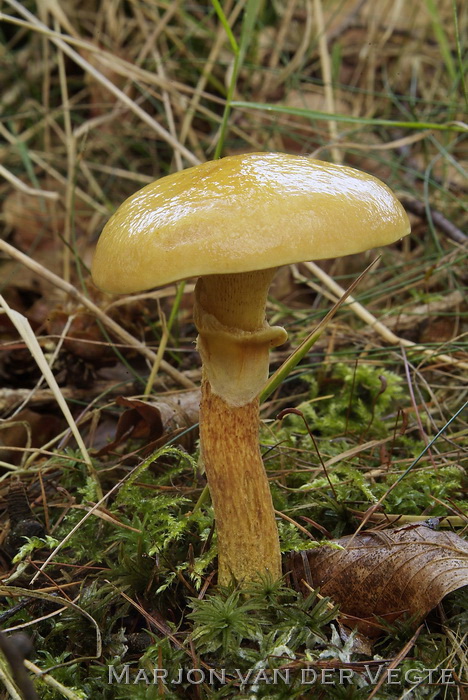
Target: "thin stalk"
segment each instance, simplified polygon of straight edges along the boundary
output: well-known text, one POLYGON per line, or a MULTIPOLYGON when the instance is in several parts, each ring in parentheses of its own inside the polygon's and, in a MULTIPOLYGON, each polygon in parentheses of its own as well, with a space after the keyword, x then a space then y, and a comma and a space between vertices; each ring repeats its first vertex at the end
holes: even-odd
POLYGON ((178 313, 185 288, 186 282, 184 281, 177 286, 177 290, 175 298, 168 321, 167 322, 164 314, 160 308, 159 313, 161 319, 162 333, 158 348, 151 372, 148 378, 144 393, 145 398, 150 395, 153 385, 163 359, 173 324, 178 315, 178 313))
POLYGON ((240 44, 237 43, 233 35, 226 17, 218 0, 212 0, 213 5, 228 36, 234 56, 234 62, 229 84, 222 121, 214 155, 214 159, 220 158, 224 145, 228 126, 228 122, 232 107, 232 103, 237 83, 237 79, 252 37, 254 27, 260 4, 259 0, 247 0, 241 35, 240 44))
POLYGON ((363 125, 388 126, 397 128, 420 129, 426 129, 444 131, 450 131, 466 133, 468 130, 468 125, 460 122, 449 122, 442 124, 432 122, 410 121, 401 121, 385 119, 359 117, 350 115, 338 114, 332 114, 316 110, 312 110, 305 108, 295 108, 282 105, 276 105, 235 100, 231 104, 231 108, 259 110, 265 112, 285 114, 318 120, 344 122, 353 123, 363 125))

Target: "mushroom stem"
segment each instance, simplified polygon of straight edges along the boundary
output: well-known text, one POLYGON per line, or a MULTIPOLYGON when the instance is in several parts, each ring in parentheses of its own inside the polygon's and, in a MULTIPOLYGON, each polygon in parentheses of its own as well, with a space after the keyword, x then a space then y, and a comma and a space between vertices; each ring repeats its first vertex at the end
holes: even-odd
POLYGON ((257 578, 259 573, 269 572, 275 579, 281 577, 281 560, 278 535, 269 485, 258 445, 258 413, 259 403, 257 399, 241 407, 231 407, 220 397, 213 394, 209 382, 205 379, 202 385, 202 395, 200 407, 200 433, 203 459, 215 515, 218 545, 218 583, 225 586, 232 581, 242 584, 257 578))
POLYGON ((249 581, 268 571, 276 578, 281 575, 281 561, 278 535, 271 495, 258 444, 259 401, 258 396, 268 376, 269 348, 284 342, 287 336, 283 328, 269 326, 265 319, 267 293, 275 270, 265 270, 258 272, 210 276, 199 279, 196 286, 194 318, 199 332, 198 345, 204 368, 200 414, 201 449, 215 514, 218 541, 219 583, 226 584, 233 580, 240 583, 249 581))
POLYGON ((258 396, 268 377, 269 355, 270 348, 282 344, 288 338, 285 330, 279 326, 270 327, 265 318, 266 301, 269 287, 277 268, 246 273, 215 275, 199 278, 195 290, 194 318, 199 334, 197 344, 202 360, 207 380, 211 383, 212 393, 220 396, 229 404, 242 407, 258 396))

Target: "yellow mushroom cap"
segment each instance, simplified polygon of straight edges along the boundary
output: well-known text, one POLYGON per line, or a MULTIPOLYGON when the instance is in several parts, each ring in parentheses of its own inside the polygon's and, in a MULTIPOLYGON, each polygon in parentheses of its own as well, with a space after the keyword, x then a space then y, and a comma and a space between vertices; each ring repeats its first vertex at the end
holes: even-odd
POLYGON ((251 153, 211 161, 162 178, 136 192, 120 206, 105 226, 98 242, 92 268, 93 278, 97 286, 110 293, 129 293, 148 289, 191 277, 255 271, 301 261, 344 256, 391 243, 408 234, 411 229, 405 211, 390 189, 376 178, 358 170, 305 157, 276 153, 251 153))

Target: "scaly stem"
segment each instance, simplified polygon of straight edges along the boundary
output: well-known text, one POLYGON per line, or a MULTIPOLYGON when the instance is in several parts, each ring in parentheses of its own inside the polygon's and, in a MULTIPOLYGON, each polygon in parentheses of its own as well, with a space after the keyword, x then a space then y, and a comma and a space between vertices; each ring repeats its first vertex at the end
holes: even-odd
POLYGON ((219 565, 218 582, 223 586, 233 580, 239 583, 247 582, 257 577, 258 573, 270 572, 275 579, 281 577, 281 561, 277 528, 269 485, 258 445, 258 398, 241 407, 230 406, 220 397, 212 394, 209 382, 205 379, 202 385, 202 396, 200 408, 200 434, 203 458, 216 520, 219 565))

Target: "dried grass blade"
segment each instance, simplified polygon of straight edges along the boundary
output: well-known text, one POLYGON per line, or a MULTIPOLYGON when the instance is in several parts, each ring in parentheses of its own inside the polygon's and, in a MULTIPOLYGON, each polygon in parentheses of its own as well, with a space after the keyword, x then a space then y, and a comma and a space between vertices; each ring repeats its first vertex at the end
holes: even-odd
POLYGON ((100 485, 98 476, 75 421, 59 387, 27 318, 10 307, 1 294, 0 297, 0 305, 26 344, 54 395, 55 398, 60 407, 74 437, 88 469, 89 474, 95 484, 97 498, 102 498, 102 490, 100 485))
MULTIPOLYGON (((382 337, 388 343, 407 348, 414 349, 433 360, 437 360, 447 364, 453 365, 461 369, 468 369, 468 363, 458 359, 458 358, 424 347, 405 338, 398 336, 380 321, 353 297, 348 295, 347 303, 352 311, 382 337)), ((323 270, 316 263, 308 262, 303 264, 323 283, 335 294, 339 295, 344 293, 344 289, 339 285, 323 270)))
MULTIPOLYGON (((142 121, 148 125, 166 142, 175 150, 178 150, 181 154, 191 165, 195 165, 199 164, 199 160, 186 148, 181 144, 149 114, 117 87, 110 80, 83 58, 75 51, 63 40, 54 36, 50 39, 59 49, 102 85, 106 89, 110 92, 131 111, 139 117, 142 121)), ((41 22, 32 14, 19 3, 14 0, 7 0, 8 4, 31 23, 30 30, 39 31, 47 31, 48 27, 41 22)))

